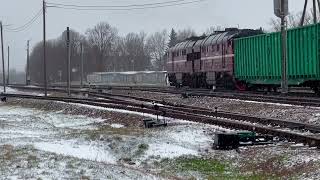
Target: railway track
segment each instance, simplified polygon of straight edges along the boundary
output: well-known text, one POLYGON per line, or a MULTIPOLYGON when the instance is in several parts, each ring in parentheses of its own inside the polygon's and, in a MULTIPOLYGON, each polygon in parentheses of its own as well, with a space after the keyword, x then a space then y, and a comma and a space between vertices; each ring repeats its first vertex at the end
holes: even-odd
POLYGON ((154 103, 156 105, 172 107, 181 111, 201 115, 217 117, 221 118, 232 119, 246 122, 263 124, 264 125, 271 125, 276 126, 293 129, 297 129, 301 130, 301 129, 315 133, 320 133, 320 126, 313 125, 311 124, 294 121, 282 120, 280 119, 264 118, 256 116, 250 116, 243 114, 217 110, 215 109, 210 109, 184 105, 171 103, 169 102, 152 99, 138 97, 126 95, 103 93, 89 92, 89 96, 93 97, 114 100, 123 100, 119 98, 136 100, 142 103, 146 102, 150 103, 154 103))
POLYGON ((159 104, 153 105, 148 102, 135 102, 131 100, 125 100, 120 98, 110 97, 106 95, 91 93, 90 96, 95 96, 95 98, 81 98, 59 97, 48 97, 28 95, 10 94, 4 94, 0 95, 9 98, 19 98, 43 100, 58 101, 60 102, 73 103, 109 108, 120 109, 158 115, 171 118, 182 119, 202 123, 211 124, 233 129, 246 130, 253 131, 262 134, 268 134, 284 138, 291 141, 307 144, 310 146, 320 148, 320 138, 314 135, 306 135, 301 132, 293 131, 294 130, 307 130, 316 133, 320 133, 320 127, 297 122, 279 121, 255 117, 251 117, 244 115, 236 114, 225 112, 214 112, 203 109, 179 105, 159 104), (270 126, 271 124, 288 128, 290 131, 277 128, 270 126))
MULTIPOLYGON (((283 120, 279 119, 265 118, 254 116, 250 116, 243 114, 236 113, 223 111, 218 111, 210 109, 202 108, 191 106, 184 105, 171 103, 169 102, 156 100, 154 99, 138 97, 127 95, 118 94, 110 93, 96 92, 84 90, 72 90, 72 93, 85 93, 90 95, 91 97, 107 99, 115 101, 126 101, 129 99, 139 101, 142 103, 148 102, 149 103, 154 103, 168 106, 178 108, 183 111, 190 113, 195 113, 200 115, 213 116, 221 118, 233 119, 246 122, 263 124, 264 125, 270 125, 293 129, 309 131, 315 133, 320 133, 320 127, 307 123, 300 123, 302 122, 283 120)), ((65 90, 61 89, 49 89, 55 91, 65 92, 65 90)), ((29 89, 29 87, 26 88, 29 89)))
MULTIPOLYGON (((292 95, 283 96, 278 94, 279 95, 266 94, 254 92, 231 92, 229 91, 217 92, 206 90, 184 89, 165 88, 155 87, 128 87, 118 86, 114 87, 106 86, 107 87, 94 88, 90 90, 117 90, 138 91, 142 91, 162 93, 181 95, 185 97, 211 97, 231 99, 238 100, 250 101, 270 103, 275 103, 292 105, 320 107, 320 98, 313 96, 304 97, 300 96, 292 95)), ((44 88, 36 87, 27 87, 14 85, 10 87, 21 89, 32 90, 41 90, 44 88)), ((52 87, 47 90, 65 92, 65 88, 57 87, 52 87)), ((73 89, 73 92, 78 90, 73 89)))
POLYGON ((118 86, 97 87, 92 89, 101 90, 118 90, 137 91, 141 91, 163 93, 181 95, 188 97, 211 97, 231 99, 239 100, 252 101, 271 103, 287 104, 292 105, 307 106, 311 106, 320 107, 320 98, 313 94, 300 92, 301 93, 294 92, 289 94, 285 96, 279 93, 274 93, 266 94, 266 92, 243 92, 227 91, 223 90, 213 91, 205 89, 178 89, 170 87, 166 88, 162 87, 138 87, 140 86, 135 87, 129 86, 130 87, 118 86))

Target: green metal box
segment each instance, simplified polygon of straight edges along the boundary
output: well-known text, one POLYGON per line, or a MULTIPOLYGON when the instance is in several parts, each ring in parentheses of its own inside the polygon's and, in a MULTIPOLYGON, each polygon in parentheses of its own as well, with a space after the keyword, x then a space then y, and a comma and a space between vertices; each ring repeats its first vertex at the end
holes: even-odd
MULTIPOLYGON (((235 39, 235 59, 234 66, 235 77, 239 80, 241 80, 251 84, 270 84, 281 85, 281 32, 276 32, 274 33, 269 33, 250 37, 235 39)), ((308 81, 315 81, 320 80, 319 51, 319 45, 320 39, 319 35, 320 31, 320 24, 316 24, 288 30, 287 35, 287 46, 288 68, 288 82, 290 86, 300 85, 308 81)))

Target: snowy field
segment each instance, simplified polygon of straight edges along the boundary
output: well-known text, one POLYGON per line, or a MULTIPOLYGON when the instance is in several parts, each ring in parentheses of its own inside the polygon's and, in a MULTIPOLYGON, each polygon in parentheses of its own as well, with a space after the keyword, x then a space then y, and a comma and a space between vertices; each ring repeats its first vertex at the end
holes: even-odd
MULTIPOLYGON (((0 179, 188 179, 192 178, 205 179, 225 179, 278 177, 309 178, 314 179, 320 177, 319 167, 320 163, 320 153, 315 149, 288 143, 259 147, 249 147, 241 148, 237 151, 218 151, 212 149, 214 133, 218 131, 231 131, 220 127, 200 124, 179 120, 169 119, 169 126, 165 128, 151 129, 145 129, 139 124, 142 119, 142 114, 109 109, 95 108, 88 106, 78 106, 74 104, 56 103, 47 103, 53 108, 39 108, 39 104, 33 106, 33 101, 28 102, 17 100, 6 104, 0 104, 0 179), (129 125, 123 121, 112 121, 116 119, 125 119, 139 126, 129 125)), ((41 107, 47 106, 41 103, 41 107)))

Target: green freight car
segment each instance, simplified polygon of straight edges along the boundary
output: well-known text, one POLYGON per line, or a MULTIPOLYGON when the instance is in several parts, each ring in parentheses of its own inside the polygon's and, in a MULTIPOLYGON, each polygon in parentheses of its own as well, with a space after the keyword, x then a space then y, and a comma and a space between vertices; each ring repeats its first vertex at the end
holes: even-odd
MULTIPOLYGON (((234 71, 236 79, 249 87, 255 87, 257 88, 262 87, 275 88, 281 86, 281 67, 282 63, 281 58, 281 32, 276 32, 274 33, 263 34, 244 38, 235 39, 235 54, 234 71)), ((287 46, 288 68, 288 80, 289 86, 306 86, 310 87, 317 92, 319 92, 318 88, 320 87, 320 66, 319 59, 320 51, 319 47, 320 39, 320 24, 316 24, 288 30, 287 35, 287 46)))

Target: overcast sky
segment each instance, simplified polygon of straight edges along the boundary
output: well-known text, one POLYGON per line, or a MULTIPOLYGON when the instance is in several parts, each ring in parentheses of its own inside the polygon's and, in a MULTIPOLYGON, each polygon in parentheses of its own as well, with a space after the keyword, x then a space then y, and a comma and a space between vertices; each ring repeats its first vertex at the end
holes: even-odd
MULTIPOLYGON (((269 30, 270 18, 274 17, 273 12, 273 0, 208 0, 199 3, 170 7, 156 9, 128 11, 79 11, 49 8, 47 10, 47 39, 57 38, 68 26, 83 34, 87 29, 92 27, 99 22, 105 21, 118 28, 120 35, 124 35, 130 32, 138 32, 143 31, 149 34, 156 31, 173 28, 180 29, 189 27, 194 29, 199 33, 203 33, 208 27, 213 26, 251 28, 257 28, 262 27, 269 30)), ((24 31, 16 33, 8 32, 4 31, 5 46, 11 46, 11 66, 20 71, 24 70, 26 59, 26 41, 31 38, 31 46, 42 39, 42 18, 39 18, 30 28, 24 31)), ((0 19, 5 24, 11 24, 11 28, 19 27, 29 21, 42 8, 42 0, 0 0, 0 19)), ((48 2, 82 5, 120 5, 139 4, 155 2, 163 2, 169 0, 51 0, 48 2)), ((303 8, 303 0, 290 0, 290 12, 300 12, 303 8)))

